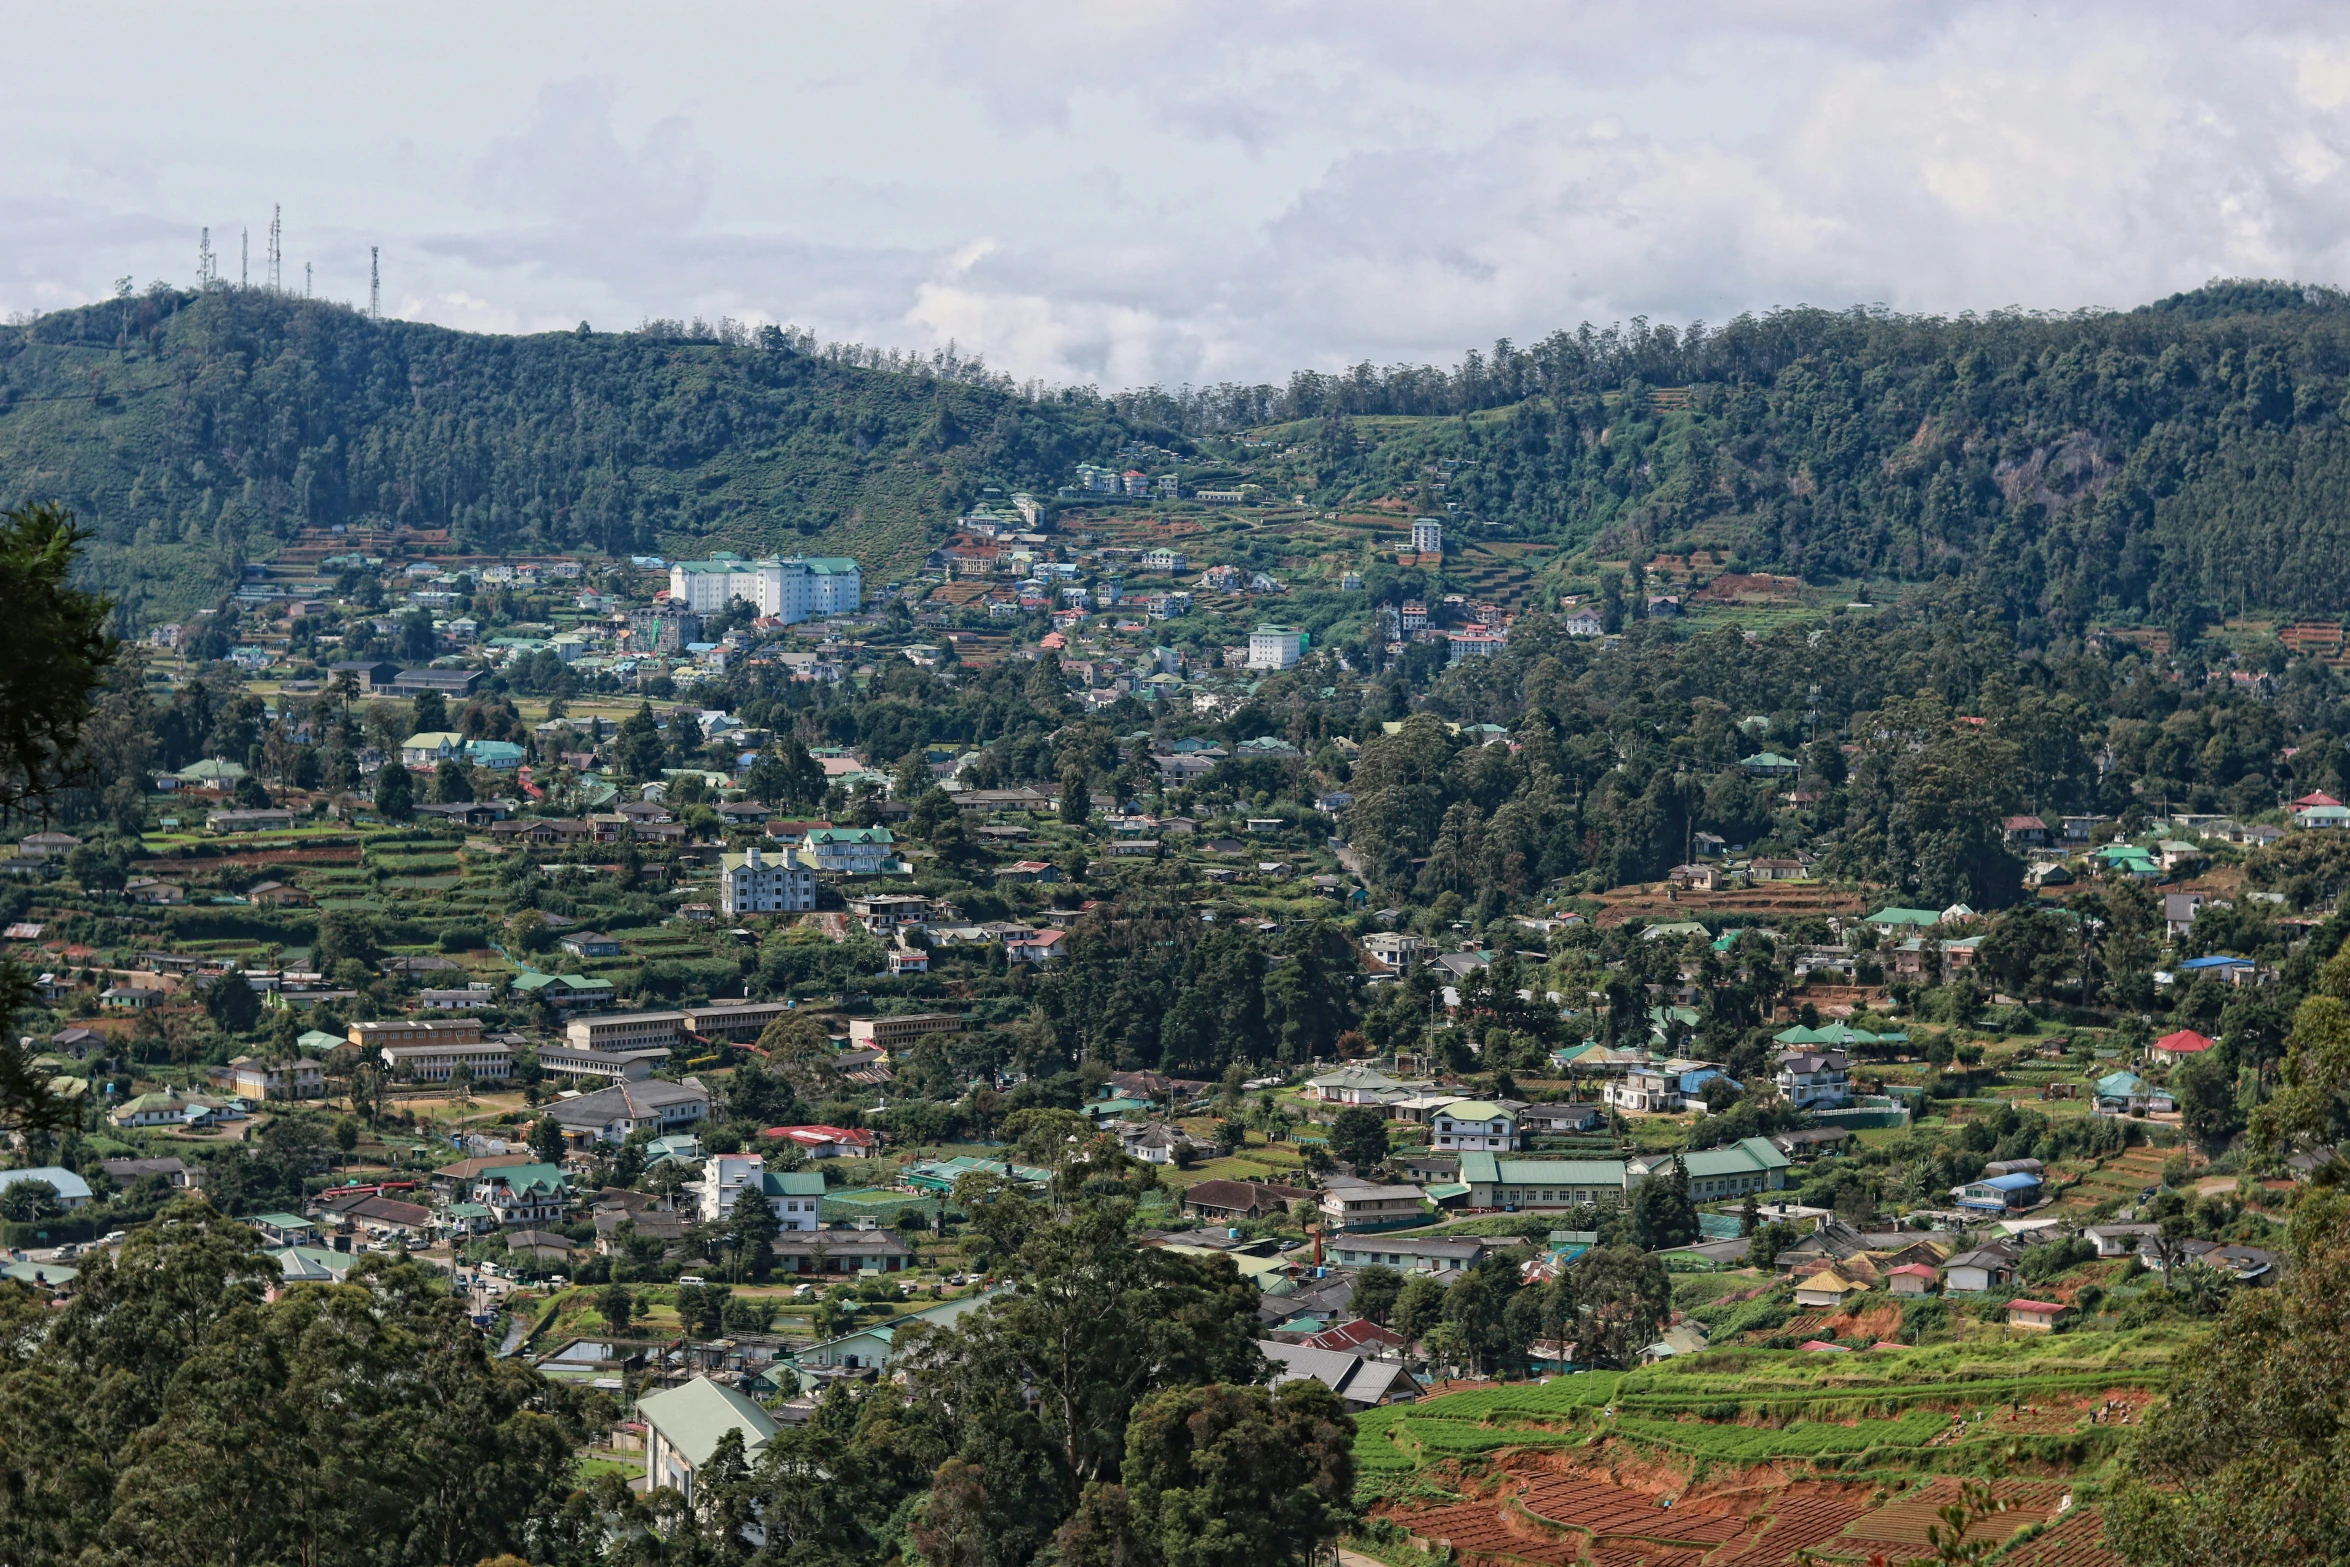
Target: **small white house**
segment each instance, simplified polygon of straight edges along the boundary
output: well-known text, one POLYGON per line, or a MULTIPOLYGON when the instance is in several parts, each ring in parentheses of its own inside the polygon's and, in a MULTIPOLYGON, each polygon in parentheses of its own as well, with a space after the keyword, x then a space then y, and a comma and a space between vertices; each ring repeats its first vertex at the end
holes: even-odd
POLYGON ((740 1431, 745 1458, 753 1458, 778 1429, 775 1421, 746 1394, 703 1377, 640 1399, 636 1410, 646 1429, 646 1465, 648 1484, 653 1488, 669 1487, 691 1502, 695 1473, 712 1458, 727 1431, 740 1431))

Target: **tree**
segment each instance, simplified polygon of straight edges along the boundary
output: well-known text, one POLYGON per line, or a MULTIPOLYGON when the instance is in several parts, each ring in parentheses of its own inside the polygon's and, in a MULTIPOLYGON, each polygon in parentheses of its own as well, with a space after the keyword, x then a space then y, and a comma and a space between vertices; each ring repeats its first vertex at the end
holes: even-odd
POLYGON ((1676 1158, 1669 1173, 1653 1174, 1635 1188, 1629 1207, 1632 1243, 1644 1252, 1691 1244, 1698 1238, 1699 1230, 1695 1206, 1689 1194, 1686 1174, 1680 1159, 1676 1158))
POLYGON ((199 996, 205 1011, 220 1028, 229 1033, 244 1033, 253 1029, 260 1021, 262 1010, 260 995, 242 972, 232 971, 221 974, 202 989, 199 996))
POLYGON ((450 720, 444 696, 437 691, 427 690, 419 693, 413 700, 409 720, 415 733, 450 733, 450 720))
POLYGON ((771 1244, 780 1232, 780 1221, 762 1192, 746 1191, 737 1200, 725 1230, 725 1246, 730 1276, 738 1282, 744 1279, 761 1280, 771 1271, 774 1259, 771 1244))
POLYGON ((1404 1284, 1403 1276, 1394 1269, 1374 1264, 1357 1271, 1349 1307, 1365 1318, 1382 1325, 1387 1324, 1404 1284))
POLYGON ((1060 773, 1060 792, 1058 802, 1058 817, 1064 825, 1083 827, 1091 817, 1091 773, 1082 761, 1072 760, 1060 773))
POLYGON ((635 1298, 623 1284, 613 1283, 599 1291, 596 1298, 598 1312, 608 1329, 615 1334, 625 1334, 635 1315, 636 1305, 635 1298))
POLYGON ((374 802, 379 814, 388 822, 405 822, 413 816, 414 796, 413 780, 405 767, 396 761, 387 760, 378 771, 376 778, 374 802))
POLYGON ((2152 1567, 2250 1567, 2279 1561, 2336 1562, 2350 1558, 2350 1464, 2338 1435, 2350 1418, 2350 1365, 2339 1352, 2350 1330, 2350 1202, 2336 1189, 2305 1192, 2292 1215, 2294 1263, 2276 1288, 2235 1291, 2219 1326, 2195 1353, 2178 1358, 2162 1404, 2121 1460, 2123 1474, 2107 1508, 2107 1535, 2124 1558, 2152 1567))
POLYGON ((2245 1125, 2245 1117, 2237 1099, 2235 1075, 2229 1053, 2214 1049, 2188 1059, 2174 1073, 2172 1083, 2184 1129, 2210 1153, 2219 1153, 2245 1125))
POLYGON ((534 1155, 542 1164, 560 1164, 566 1147, 562 1125, 552 1116, 543 1116, 532 1125, 529 1142, 534 1155))
POLYGON ((835 1050, 827 1026, 813 1014, 803 1012, 786 1012, 764 1027, 755 1046, 766 1059, 765 1071, 782 1079, 802 1101, 820 1102, 831 1094, 839 1081, 835 1050))
POLYGON ((1587 1365, 1619 1369, 1632 1366, 1641 1350, 1654 1341, 1670 1317, 1671 1282, 1660 1260, 1633 1247, 1598 1247, 1587 1253, 1552 1286, 1558 1297, 1549 1314, 1575 1343, 1575 1359, 1587 1365))
POLYGON ((1170 1389, 1145 1399, 1133 1413, 1120 1480, 1089 1485, 1076 1513, 1058 1534, 1059 1560, 1074 1567, 1303 1567, 1340 1532, 1349 1514, 1353 1481, 1353 1422, 1336 1394, 1310 1378, 1273 1390, 1218 1385, 1170 1389))
POLYGON ((1340 1110, 1331 1123, 1328 1144, 1332 1153, 1360 1173, 1382 1164, 1390 1152, 1388 1121, 1378 1111, 1367 1106, 1354 1105, 1340 1110))
POLYGON ((470 776, 462 763, 456 757, 442 757, 435 770, 434 781, 434 795, 436 802, 447 804, 471 802, 475 796, 470 776))
POLYGON ((119 894, 128 881, 128 861, 122 850, 114 844, 90 842, 77 845, 66 857, 66 869, 87 892, 119 894))
POLYGON ((0 1190, 0 1218, 17 1223, 26 1223, 62 1216, 66 1211, 57 1187, 46 1179, 16 1180, 0 1190))
POLYGON ((332 1134, 335 1145, 339 1153, 347 1157, 355 1151, 363 1130, 361 1123, 353 1116, 346 1115, 338 1118, 334 1124, 332 1134))
POLYGON ((1422 1339, 1441 1319, 1444 1288, 1425 1275, 1415 1273, 1403 1282, 1390 1311, 1390 1324, 1407 1348, 1422 1339))

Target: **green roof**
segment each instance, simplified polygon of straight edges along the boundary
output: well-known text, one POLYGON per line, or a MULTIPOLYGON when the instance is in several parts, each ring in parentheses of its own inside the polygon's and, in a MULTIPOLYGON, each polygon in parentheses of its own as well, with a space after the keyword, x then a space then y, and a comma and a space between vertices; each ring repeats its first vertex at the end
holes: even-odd
POLYGON ((1889 907, 1867 917, 1865 923, 1876 925, 1930 927, 1941 923, 1941 914, 1937 911, 1897 907, 1889 907))
POLYGON ((274 1229, 316 1228, 314 1222, 300 1216, 284 1212, 273 1212, 253 1216, 249 1222, 266 1225, 274 1229))
POLYGON ((763 1192, 769 1196, 823 1196, 825 1189, 825 1180, 821 1173, 804 1171, 788 1172, 767 1171, 763 1176, 763 1192))
POLYGON ((298 1049, 305 1052, 324 1053, 340 1047, 347 1042, 345 1036, 328 1033, 324 1031, 315 1029, 302 1032, 295 1041, 298 1049))
POLYGON ((531 994, 550 987, 560 987, 573 992, 612 992, 616 988, 609 979, 569 974, 533 972, 518 976, 509 986, 512 991, 531 994))
POLYGON ((179 771, 175 776, 186 782, 200 782, 217 779, 222 782, 233 782, 245 778, 246 770, 239 764, 223 760, 207 758, 199 761, 179 771))
POLYGON ((1686 1174, 1693 1179, 1710 1178, 1748 1174, 1791 1166, 1791 1160, 1765 1138, 1749 1137, 1727 1146, 1688 1153, 1681 1156, 1686 1174))
POLYGON ((559 1165, 543 1163, 519 1162, 513 1165, 485 1168, 475 1178, 482 1181, 500 1181, 519 1192, 540 1189, 559 1191, 563 1189, 565 1178, 559 1165))
POLYGON ((1445 1106, 1441 1112, 1457 1120, 1486 1121, 1497 1119, 1515 1119, 1514 1113, 1493 1102, 1480 1100, 1460 1100, 1445 1106))
POLYGON ((699 1376, 688 1383, 640 1398, 637 1407, 638 1415, 659 1430, 664 1438, 697 1470, 708 1461, 728 1431, 741 1431, 746 1455, 754 1452, 778 1430, 775 1421, 747 1395, 699 1376))
POLYGON ((1601 1186, 1624 1187, 1627 1168, 1622 1160, 1503 1160, 1491 1153, 1474 1151, 1461 1154, 1459 1175, 1462 1182, 1487 1185, 1592 1187, 1601 1186))

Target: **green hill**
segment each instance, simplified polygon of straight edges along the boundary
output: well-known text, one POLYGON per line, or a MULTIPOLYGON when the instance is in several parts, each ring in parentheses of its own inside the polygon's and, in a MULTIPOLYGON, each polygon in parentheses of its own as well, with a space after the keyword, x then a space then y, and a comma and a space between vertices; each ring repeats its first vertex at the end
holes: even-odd
POLYGON ((776 548, 854 552, 882 572, 919 558, 924 535, 990 481, 1040 488, 1123 438, 1097 399, 1033 402, 990 384, 858 367, 800 349, 780 333, 687 341, 673 330, 496 337, 368 318, 345 307, 240 289, 193 294, 159 291, 0 328, 0 502, 44 497, 70 503, 96 535, 88 569, 109 588, 145 597, 158 614, 193 607, 304 526, 375 521, 441 530, 477 550, 776 548))
POLYGON ((881 577, 901 573, 983 484, 1051 492, 1079 461, 1106 460, 1137 435, 1181 451, 1186 471, 1335 510, 1385 500, 1392 515, 1436 509, 1478 542, 1547 544, 1520 573, 1708 548, 1716 563, 1828 580, 1970 578, 2029 638, 2103 622, 2154 623, 2180 634, 2244 610, 2333 617, 2350 598, 2350 304, 2336 291, 2235 281, 2124 312, 1941 318, 1794 308, 1713 327, 1582 329, 1432 367, 1297 375, 1286 385, 1030 397, 982 378, 861 366, 774 333, 584 332, 500 338, 366 318, 346 308, 243 290, 137 295, 0 329, 0 500, 58 498, 96 530, 91 573, 158 614, 191 607, 305 524, 378 521, 445 529, 474 549, 815 549, 860 555, 881 577))

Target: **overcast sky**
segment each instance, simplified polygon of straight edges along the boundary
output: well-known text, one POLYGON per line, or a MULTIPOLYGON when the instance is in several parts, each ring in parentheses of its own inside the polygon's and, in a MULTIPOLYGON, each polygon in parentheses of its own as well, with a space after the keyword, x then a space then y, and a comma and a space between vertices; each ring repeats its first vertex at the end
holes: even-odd
POLYGON ((287 284, 363 303, 369 245, 382 246, 386 314, 499 332, 695 315, 796 323, 823 336, 925 350, 952 341, 1014 375, 1115 386, 1264 378, 1361 361, 1454 360, 1461 348, 1636 315, 1677 322, 1796 302, 1935 310, 2129 305, 2224 274, 2350 284, 2350 7, 2288 4, 1632 3, 1130 0, 1115 4, 485 4, 13 4, 7 6, 11 86, 0 181, 0 311, 41 310, 106 294, 118 277, 192 283, 203 224, 233 281, 245 228, 258 283, 272 204, 283 204, 287 284))

